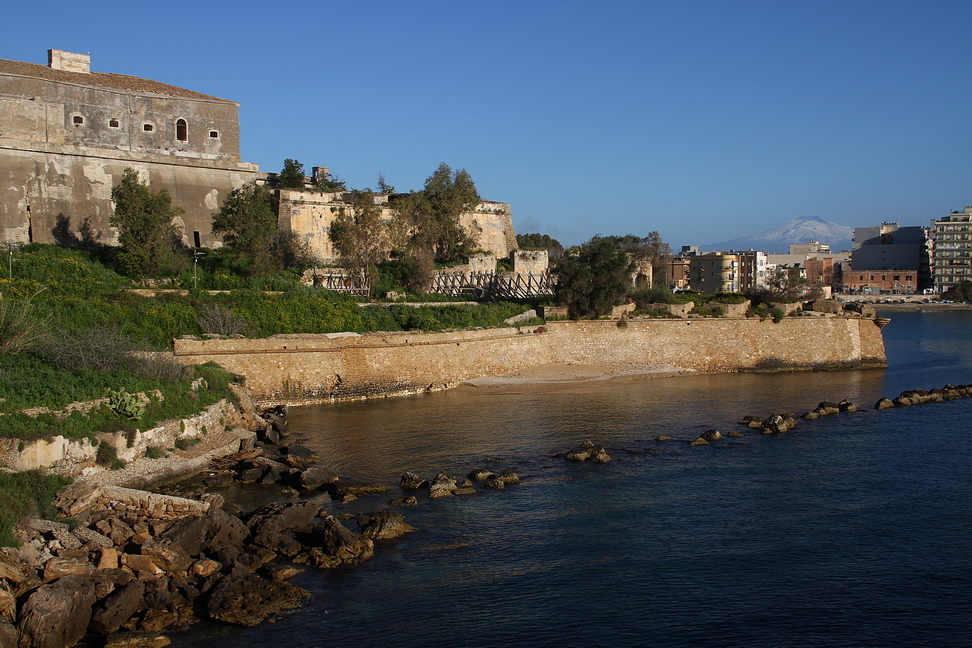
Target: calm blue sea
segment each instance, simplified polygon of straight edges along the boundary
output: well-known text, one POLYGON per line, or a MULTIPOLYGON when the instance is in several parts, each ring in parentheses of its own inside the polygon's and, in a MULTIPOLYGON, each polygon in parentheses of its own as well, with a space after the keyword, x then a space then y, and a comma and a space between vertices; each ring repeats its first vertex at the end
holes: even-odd
MULTIPOLYGON (((768 375, 744 374, 670 378, 623 384, 585 384, 557 391, 511 393, 483 388, 464 388, 427 395, 292 410, 291 428, 347 478, 378 480, 392 487, 391 493, 345 505, 321 501, 335 513, 384 509, 403 472, 464 474, 476 467, 516 470, 524 480, 520 486, 463 497, 419 501, 419 507, 399 509, 418 530, 403 540, 380 542, 375 559, 353 570, 304 572, 294 582, 316 594, 309 605, 274 624, 248 629, 205 623, 171 636, 177 648, 208 646, 514 646, 970 646, 972 636, 972 399, 881 412, 871 409, 876 399, 910 389, 972 382, 972 312, 889 312, 892 322, 885 330, 889 369, 768 375), (851 399, 867 410, 803 423, 786 435, 762 435, 735 425, 743 415, 807 411, 823 400, 851 399), (605 446, 614 460, 606 465, 572 464, 551 455, 572 448, 586 437, 605 446), (728 438, 704 447, 688 447, 688 440, 709 428, 743 430, 744 438, 728 438)), ((251 502, 281 496, 271 491, 233 491, 231 495, 251 502)))

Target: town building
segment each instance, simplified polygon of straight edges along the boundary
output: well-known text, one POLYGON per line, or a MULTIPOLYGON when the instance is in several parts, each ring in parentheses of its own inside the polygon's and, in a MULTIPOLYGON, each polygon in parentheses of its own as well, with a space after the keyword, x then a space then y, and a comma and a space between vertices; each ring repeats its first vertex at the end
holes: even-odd
POLYGON ((963 281, 972 280, 972 222, 972 206, 966 206, 963 212, 952 211, 949 215, 939 220, 932 221, 933 239, 933 287, 936 292, 943 292, 963 281))
POLYGON ((929 277, 928 266, 927 237, 923 227, 901 227, 896 223, 885 222, 878 226, 855 228, 850 267, 843 275, 840 290, 847 293, 916 293, 926 285, 929 277))
POLYGON ((917 270, 908 271, 900 270, 856 270, 851 263, 851 267, 843 272, 841 292, 852 294, 905 294, 917 292, 919 286, 917 270))

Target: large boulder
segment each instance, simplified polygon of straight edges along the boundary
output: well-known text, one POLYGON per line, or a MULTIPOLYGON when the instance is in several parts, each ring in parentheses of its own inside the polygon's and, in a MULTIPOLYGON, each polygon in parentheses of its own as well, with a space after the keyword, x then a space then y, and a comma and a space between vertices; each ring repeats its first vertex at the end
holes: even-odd
POLYGON ((300 502, 277 502, 264 505, 255 510, 249 517, 247 523, 253 537, 253 543, 259 545, 270 548, 279 544, 277 536, 283 532, 309 525, 318 514, 319 508, 315 503, 308 501, 300 502))
POLYGON ((843 309, 841 303, 835 300, 829 299, 818 299, 808 302, 804 307, 805 310, 811 310, 815 312, 836 314, 841 312, 843 309))
POLYGON ((143 556, 148 556, 164 571, 169 572, 184 573, 188 571, 192 561, 188 552, 179 545, 169 540, 150 538, 141 545, 140 552, 143 556))
POLYGON ((467 477, 474 482, 484 482, 494 477, 496 475, 491 471, 486 469, 480 468, 472 471, 468 473, 467 477))
POLYGON ((515 471, 511 470, 505 470, 496 478, 503 481, 505 485, 517 485, 521 483, 521 480, 519 476, 515 471))
POLYGON ((428 486, 429 482, 417 474, 412 472, 406 472, 401 476, 400 483, 400 488, 404 490, 418 490, 428 486))
POLYGON ((451 495, 459 488, 455 479, 444 473, 439 473, 432 481, 429 488, 430 492, 428 497, 433 498, 451 495))
POLYGON ((338 475, 333 471, 322 465, 318 464, 311 467, 301 473, 298 479, 301 487, 305 489, 315 489, 327 484, 335 483, 338 479, 338 475))
POLYGON ((357 514, 356 520, 364 535, 372 540, 396 538, 415 529, 405 522, 405 517, 401 514, 389 511, 379 511, 368 514, 357 514))
POLYGON ((19 648, 63 648, 75 644, 85 633, 91 618, 92 607, 96 600, 95 587, 91 581, 76 575, 68 575, 54 582, 40 587, 32 593, 21 609, 19 620, 20 641, 19 648))
POLYGON ((231 574, 224 577, 212 589, 207 605, 207 612, 212 619, 244 626, 255 626, 282 612, 300 607, 304 601, 311 596, 309 592, 281 581, 269 580, 243 570, 236 570, 231 574))
POLYGON ((374 549, 373 541, 362 534, 352 532, 333 516, 327 516, 322 523, 313 525, 298 533, 298 537, 309 549, 294 558, 294 562, 309 564, 318 567, 335 567, 345 565, 354 565, 372 557, 374 549))
POLYGON ((111 634, 115 632, 134 614, 142 609, 145 605, 144 601, 145 585, 142 581, 135 580, 116 590, 95 606, 91 619, 90 628, 93 632, 104 634, 111 634))
POLYGON ((182 548, 189 557, 198 557, 205 553, 214 553, 230 547, 240 548, 249 534, 249 529, 240 519, 220 509, 211 508, 204 515, 179 518, 159 535, 159 540, 167 541, 182 548))

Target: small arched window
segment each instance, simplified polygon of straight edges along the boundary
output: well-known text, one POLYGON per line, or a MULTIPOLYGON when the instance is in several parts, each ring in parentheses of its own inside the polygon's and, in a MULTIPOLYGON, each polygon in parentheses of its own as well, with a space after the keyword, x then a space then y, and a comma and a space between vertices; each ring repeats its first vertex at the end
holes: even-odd
POLYGON ((186 120, 182 119, 178 119, 176 123, 176 134, 177 140, 184 142, 188 141, 188 129, 186 120))
POLYGON ((83 116, 77 115, 76 114, 73 118, 73 123, 75 126, 79 126, 84 124, 84 120, 83 116))
POLYGON ((114 128, 119 128, 120 125, 118 120, 113 118, 109 122, 109 127, 114 128))

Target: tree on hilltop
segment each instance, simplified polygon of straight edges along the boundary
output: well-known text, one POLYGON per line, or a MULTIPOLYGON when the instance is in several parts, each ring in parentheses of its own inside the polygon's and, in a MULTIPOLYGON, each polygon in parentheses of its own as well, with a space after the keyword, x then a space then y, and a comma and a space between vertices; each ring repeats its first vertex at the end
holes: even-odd
POLYGON ((184 209, 172 205, 171 197, 165 189, 153 193, 147 185, 139 181, 138 172, 131 168, 126 168, 119 184, 112 189, 111 196, 115 206, 113 215, 109 219, 109 224, 119 230, 118 240, 122 249, 118 257, 121 264, 130 275, 154 275, 169 264, 175 244, 176 230, 171 220, 185 213, 184 209))

